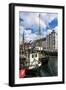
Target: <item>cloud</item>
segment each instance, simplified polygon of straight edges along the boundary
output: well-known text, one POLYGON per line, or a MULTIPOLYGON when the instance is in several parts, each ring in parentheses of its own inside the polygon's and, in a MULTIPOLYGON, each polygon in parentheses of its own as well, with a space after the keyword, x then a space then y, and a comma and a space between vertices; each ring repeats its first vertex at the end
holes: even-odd
POLYGON ((40 27, 41 29, 46 27, 46 25, 42 19, 40 18, 39 17, 39 13, 28 13, 30 14, 26 13, 27 14, 20 13, 20 19, 22 19, 21 25, 25 27, 26 28, 30 28, 28 27, 35 29, 36 27, 36 30, 39 30, 39 20, 40 22, 40 27))
POLYGON ((26 42, 32 41, 37 39, 37 35, 36 34, 32 34, 32 32, 29 36, 28 34, 25 36, 26 42))
POLYGON ((19 35, 20 33, 19 37, 20 35, 20 44, 22 41, 23 32, 24 34, 25 42, 27 42, 35 40, 39 37, 38 36, 36 33, 32 33, 30 29, 28 30, 27 30, 22 26, 20 26, 20 30, 19 35))
POLYGON ((58 21, 58 14, 56 13, 42 13, 41 16, 41 18, 44 22, 46 26, 46 29, 51 29, 55 27, 55 25, 59 24, 58 23, 57 19, 58 21))
POLYGON ((39 13, 34 13, 24 12, 20 12, 19 16, 20 20, 19 18, 20 22, 19 26, 20 24, 19 28, 20 38, 20 43, 22 40, 22 36, 24 31, 25 38, 25 42, 29 42, 31 40, 32 41, 36 39, 40 38, 40 35, 38 34, 39 32, 38 33, 39 27, 40 27, 41 33, 41 37, 44 38, 42 37, 46 37, 47 34, 51 33, 52 30, 56 28, 55 27, 58 25, 55 23, 59 22, 56 20, 58 20, 58 16, 55 12, 54 14, 52 13, 41 13, 40 15, 40 19, 39 17, 39 13), (40 24, 40 26, 38 25, 40 24))
POLYGON ((54 29, 54 30, 58 30, 58 26, 57 25, 54 29))
POLYGON ((53 31, 50 29, 49 29, 47 30, 47 34, 49 34, 53 31))
POLYGON ((45 23, 46 24, 47 24, 53 20, 53 19, 58 17, 57 13, 43 13, 41 14, 41 18, 45 23))
POLYGON ((57 25, 54 29, 57 34, 58 34, 58 27, 57 25))

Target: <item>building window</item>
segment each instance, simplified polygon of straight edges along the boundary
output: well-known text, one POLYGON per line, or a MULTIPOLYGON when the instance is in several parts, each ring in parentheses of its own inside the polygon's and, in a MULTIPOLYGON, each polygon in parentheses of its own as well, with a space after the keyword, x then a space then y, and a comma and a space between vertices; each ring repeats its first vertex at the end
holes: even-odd
POLYGON ((35 54, 35 57, 37 57, 37 54, 35 54))
POLYGON ((32 53, 32 58, 34 58, 34 55, 32 53))

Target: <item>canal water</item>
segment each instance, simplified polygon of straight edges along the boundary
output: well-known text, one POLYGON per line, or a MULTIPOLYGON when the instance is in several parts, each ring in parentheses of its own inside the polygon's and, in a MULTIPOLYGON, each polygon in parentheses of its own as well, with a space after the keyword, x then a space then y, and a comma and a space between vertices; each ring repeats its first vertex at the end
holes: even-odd
POLYGON ((40 71, 40 75, 43 76, 57 76, 58 72, 58 61, 57 56, 50 56, 48 62, 43 64, 41 67, 40 71))
POLYGON ((43 77, 56 76, 58 75, 58 61, 57 56, 49 56, 48 61, 49 62, 46 62, 42 63, 41 67, 30 70, 29 73, 27 73, 26 77, 43 77))

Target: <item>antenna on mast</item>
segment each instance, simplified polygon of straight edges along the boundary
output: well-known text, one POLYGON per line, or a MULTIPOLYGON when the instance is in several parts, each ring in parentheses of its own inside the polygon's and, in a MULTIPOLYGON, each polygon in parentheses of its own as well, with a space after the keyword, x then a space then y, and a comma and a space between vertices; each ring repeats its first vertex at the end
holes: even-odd
POLYGON ((39 43, 40 51, 41 53, 41 32, 40 21, 40 12, 39 15, 39 34, 40 38, 39 43))

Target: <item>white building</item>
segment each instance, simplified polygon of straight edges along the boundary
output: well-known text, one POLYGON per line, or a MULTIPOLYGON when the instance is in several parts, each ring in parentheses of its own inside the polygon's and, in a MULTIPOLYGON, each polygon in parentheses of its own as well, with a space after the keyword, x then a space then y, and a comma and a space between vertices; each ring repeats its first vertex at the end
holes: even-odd
POLYGON ((46 49, 51 50, 57 50, 58 48, 58 35, 57 31, 53 30, 48 36, 47 34, 46 41, 46 49))
POLYGON ((43 49, 50 50, 57 50, 58 48, 58 34, 57 30, 54 30, 44 38, 37 40, 36 41, 36 47, 42 47, 43 49))

